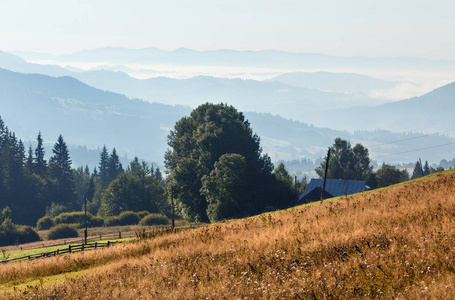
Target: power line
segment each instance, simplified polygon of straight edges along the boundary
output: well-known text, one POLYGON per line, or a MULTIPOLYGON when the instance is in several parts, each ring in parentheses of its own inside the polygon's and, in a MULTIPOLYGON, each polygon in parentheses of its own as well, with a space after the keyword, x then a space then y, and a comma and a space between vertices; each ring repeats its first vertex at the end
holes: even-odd
POLYGON ((440 147, 444 146, 451 145, 455 144, 455 142, 450 142, 452 143, 448 143, 434 146, 417 149, 407 151, 391 154, 382 155, 374 157, 372 158, 379 158, 384 157, 397 155, 409 153, 413 152, 417 152, 423 150, 431 149, 440 147))
POLYGON ((455 131, 455 129, 451 129, 453 130, 449 130, 441 132, 434 133, 428 134, 423 135, 415 137, 405 139, 397 140, 394 141, 377 144, 375 144, 367 147, 370 148, 384 145, 391 144, 399 142, 412 140, 417 139, 434 135, 437 135, 446 133, 455 131))

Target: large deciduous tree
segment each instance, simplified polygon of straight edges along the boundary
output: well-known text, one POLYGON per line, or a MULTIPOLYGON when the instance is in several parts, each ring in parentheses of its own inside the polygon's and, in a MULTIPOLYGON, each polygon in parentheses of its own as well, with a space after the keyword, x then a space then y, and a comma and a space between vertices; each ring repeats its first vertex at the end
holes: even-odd
POLYGON ((185 117, 178 121, 168 137, 168 144, 170 148, 165 155, 165 163, 169 177, 176 184, 173 188, 174 196, 177 200, 184 216, 191 221, 201 221, 205 222, 209 220, 207 213, 208 203, 206 195, 201 193, 202 179, 205 175, 209 176, 215 167, 215 163, 225 154, 238 154, 244 158, 247 176, 251 181, 247 189, 243 191, 246 204, 241 207, 249 207, 247 214, 255 213, 261 210, 267 203, 267 196, 271 185, 267 184, 270 180, 273 167, 268 156, 262 154, 259 137, 253 133, 249 123, 241 112, 237 111, 234 107, 223 104, 214 104, 206 103, 193 110, 189 117, 185 117))
POLYGON ((209 175, 204 175, 202 179, 202 185, 201 192, 206 198, 208 204, 207 213, 210 221, 217 221, 243 215, 249 208, 244 206, 248 204, 248 194, 246 188, 249 183, 249 178, 247 173, 246 164, 244 157, 238 154, 225 154, 214 164, 214 168, 209 175))

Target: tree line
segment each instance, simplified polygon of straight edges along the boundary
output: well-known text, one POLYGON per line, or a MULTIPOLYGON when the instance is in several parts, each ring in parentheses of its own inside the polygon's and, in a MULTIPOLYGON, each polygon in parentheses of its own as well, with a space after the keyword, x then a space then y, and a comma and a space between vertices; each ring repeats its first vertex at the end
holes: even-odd
POLYGON ((0 120, 0 209, 5 210, 4 220, 8 219, 16 224, 35 225, 44 215, 53 218, 65 212, 81 211, 86 207, 91 215, 106 218, 118 215, 124 211, 159 213, 169 217, 173 212, 191 222, 207 222, 252 215, 267 209, 285 208, 293 205, 298 193, 303 192, 305 183, 297 181, 297 187, 282 163, 275 169, 269 157, 262 153, 259 137, 254 133, 244 115, 232 106, 206 103, 193 111, 190 116, 180 119, 168 136, 169 149, 165 155, 167 177, 163 178, 160 169, 136 158, 124 169, 115 148, 109 151, 105 145, 101 152, 98 166, 91 171, 87 166, 73 168, 69 150, 61 134, 55 143, 50 158, 46 162, 42 133, 38 132, 36 149, 29 148, 26 152, 23 142, 0 120))
MULTIPOLYGON (((275 169, 268 155, 262 152, 260 141, 243 114, 227 104, 217 104, 205 103, 178 121, 168 135, 168 149, 164 156, 166 171, 165 179, 159 169, 135 157, 125 169, 114 147, 110 152, 105 145, 101 152, 98 166, 91 171, 87 166, 74 168, 66 143, 61 134, 54 145, 50 159, 46 162, 41 131, 37 137, 37 146, 26 151, 23 142, 0 120, 0 221, 18 224, 34 225, 42 217, 56 218, 60 213, 81 211, 86 207, 89 214, 106 219, 126 211, 157 213, 170 217, 173 212, 191 222, 210 222, 253 215, 267 210, 287 208, 294 205, 299 194, 304 193, 306 186, 305 180, 295 181, 281 162, 275 169)), ((360 144, 353 146, 347 141, 337 137, 331 149, 328 172, 328 178, 341 179, 364 180, 371 188, 383 187, 410 179, 407 171, 385 164, 375 172, 372 167, 368 149, 360 144)), ((417 162, 412 178, 441 170, 417 162)), ((326 159, 315 170, 323 178, 326 159)))
POLYGON ((167 206, 163 204, 164 198, 164 188, 160 170, 135 158, 128 167, 124 170, 115 148, 109 153, 105 145, 101 151, 99 166, 91 172, 88 166, 73 168, 69 152, 64 138, 60 135, 54 145, 48 162, 46 161, 42 135, 39 131, 37 138, 37 145, 35 149, 29 147, 27 152, 23 143, 4 123, 0 116, 0 209, 3 213, 2 221, 9 219, 15 224, 35 225, 39 218, 45 215, 55 217, 63 212, 82 211, 84 203, 84 196, 88 201, 87 209, 93 214, 105 217, 116 215, 125 210, 146 211, 163 213, 167 206))
MULTIPOLYGON (((359 143, 352 147, 349 141, 340 138, 336 138, 333 145, 330 148, 331 152, 329 160, 327 178, 335 179, 354 180, 363 180, 372 189, 384 187, 428 175, 437 172, 444 171, 443 167, 434 168, 429 165, 427 160, 423 166, 419 159, 415 165, 411 177, 406 169, 401 170, 394 166, 384 163, 375 172, 371 163, 368 149, 359 143)), ((327 156, 315 170, 318 175, 322 178, 324 177, 327 156)))

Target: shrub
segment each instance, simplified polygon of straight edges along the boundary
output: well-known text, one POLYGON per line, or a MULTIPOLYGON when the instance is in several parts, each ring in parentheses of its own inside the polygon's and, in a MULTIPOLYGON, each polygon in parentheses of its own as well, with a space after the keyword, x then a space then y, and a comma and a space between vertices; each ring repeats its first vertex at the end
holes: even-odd
MULTIPOLYGON (((85 212, 81 212, 62 213, 56 217, 55 218, 55 224, 73 224, 77 227, 80 228, 85 227, 85 212)), ((89 213, 87 213, 87 226, 90 227, 96 227, 103 226, 104 224, 104 220, 100 217, 96 217, 89 213)))
POLYGON ((137 217, 138 215, 139 220, 143 219, 144 217, 150 214, 150 212, 148 211, 139 211, 141 212, 136 212, 137 217))
POLYGON ((54 222, 51 217, 47 216, 45 216, 41 218, 37 221, 37 226, 36 226, 38 230, 47 230, 54 226, 55 225, 54 222))
POLYGON ((51 228, 48 234, 48 239, 51 240, 59 239, 64 238, 78 237, 79 235, 76 228, 73 226, 66 224, 60 224, 56 226, 52 228, 51 228))
POLYGON ((119 226, 120 224, 118 216, 111 216, 107 218, 106 218, 104 222, 105 226, 119 226))
POLYGON ((144 226, 159 225, 168 225, 169 223, 169 219, 165 216, 161 214, 148 214, 148 215, 141 219, 139 223, 139 224, 144 226))
POLYGON ((32 227, 24 225, 16 225, 17 231, 19 238, 20 243, 27 243, 37 241, 41 240, 38 234, 32 227))
POLYGON ((131 211, 124 211, 126 212, 122 212, 118 217, 119 221, 119 225, 123 226, 124 225, 137 225, 139 222, 139 218, 137 214, 131 211))
POLYGON ((83 227, 85 224, 85 217, 84 212, 74 212, 68 213, 70 212, 64 212, 55 217, 55 220, 54 218, 56 224, 79 224, 78 227, 83 227))
POLYGON ((0 226, 0 246, 2 246, 32 242, 40 240, 40 238, 38 234, 32 227, 28 226, 22 226, 16 225, 11 222, 11 219, 7 218, 0 226))
POLYGON ((102 217, 98 216, 92 216, 90 220, 89 221, 89 227, 99 227, 104 226, 104 219, 102 217))

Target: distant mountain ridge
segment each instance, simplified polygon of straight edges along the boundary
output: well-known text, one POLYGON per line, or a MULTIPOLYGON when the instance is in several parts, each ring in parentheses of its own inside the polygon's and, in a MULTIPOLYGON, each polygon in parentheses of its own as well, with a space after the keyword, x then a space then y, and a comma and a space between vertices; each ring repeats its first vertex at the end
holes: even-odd
POLYGON ((375 128, 404 132, 411 131, 417 131, 430 133, 435 132, 443 132, 451 130, 455 130, 454 114, 455 110, 455 82, 434 90, 422 96, 385 104, 372 108, 359 107, 342 110, 333 110, 326 113, 327 117, 324 122, 316 123, 320 126, 326 126, 330 127, 337 124, 340 129, 351 130, 360 126, 367 130, 371 130, 375 128))
MULTIPOLYGON (((174 106, 148 102, 128 98, 122 95, 96 89, 70 77, 62 77, 58 78, 35 74, 22 74, 0 69, 0 116, 23 140, 35 140, 39 130, 45 140, 54 142, 60 133, 68 144, 85 145, 92 150, 105 144, 109 147, 116 147, 118 151, 132 157, 136 155, 150 161, 162 162, 164 153, 167 148, 167 136, 177 120, 191 113, 191 108, 183 106, 174 106)), ((353 134, 343 131, 317 127, 266 113, 244 112, 254 131, 259 134, 264 151, 269 154, 274 161, 307 157, 313 159, 320 157, 333 142, 335 136, 348 139, 355 143, 360 142, 366 146, 419 136, 419 134, 408 134, 379 131, 358 132, 353 134)), ((428 140, 415 140, 404 143, 370 148, 372 155, 381 157, 395 153, 400 153, 420 148, 428 144, 428 140)), ((437 154, 433 151, 421 152, 422 158, 437 162, 443 158, 450 159, 454 156, 454 150, 441 149, 437 154)), ((442 136, 434 136, 431 143, 449 143, 455 140, 442 136)), ((402 162, 411 160, 408 155, 388 157, 388 161, 402 162)))
POLYGON ((404 82, 381 80, 368 76, 352 73, 342 73, 324 72, 295 72, 287 73, 273 77, 268 81, 276 81, 293 86, 303 88, 310 88, 335 93, 350 94, 367 97, 375 90, 385 90, 395 88, 404 82))
POLYGON ((162 77, 147 79, 136 79, 122 72, 99 70, 80 72, 74 72, 55 66, 26 63, 23 59, 15 58, 8 54, 4 55, 0 52, 0 67, 6 66, 10 70, 23 73, 38 73, 53 76, 71 76, 91 86, 104 90, 124 94, 131 98, 138 98, 153 102, 175 105, 186 105, 194 108, 205 101, 216 102, 228 102, 243 111, 273 112, 285 117, 303 121, 301 111, 316 113, 326 110, 328 108, 342 108, 355 105, 370 105, 368 97, 331 92, 326 92, 311 88, 299 87, 276 81, 261 81, 246 79, 230 78, 219 78, 208 76, 197 76, 185 79, 177 79, 162 77), (9 63, 14 58, 15 64, 9 63), (291 105, 294 109, 290 110, 291 105))
POLYGON ((87 50, 61 55, 55 55, 21 52, 15 52, 23 57, 34 59, 52 59, 58 61, 85 62, 107 62, 124 64, 129 63, 140 63, 198 65, 250 66, 261 67, 268 66, 292 68, 301 67, 308 69, 317 69, 337 66, 350 68, 354 67, 383 69, 388 68, 402 68, 407 69, 422 68, 454 70, 455 66, 455 61, 441 60, 434 60, 410 57, 339 57, 315 53, 300 53, 275 50, 246 51, 225 49, 200 51, 184 48, 168 51, 155 48, 131 49, 116 47, 105 47, 91 50, 87 50))

